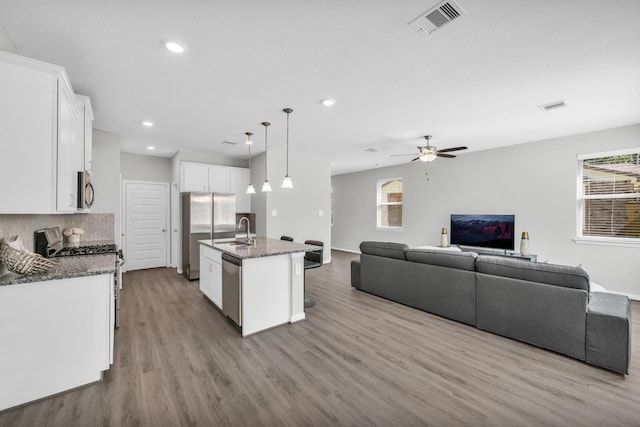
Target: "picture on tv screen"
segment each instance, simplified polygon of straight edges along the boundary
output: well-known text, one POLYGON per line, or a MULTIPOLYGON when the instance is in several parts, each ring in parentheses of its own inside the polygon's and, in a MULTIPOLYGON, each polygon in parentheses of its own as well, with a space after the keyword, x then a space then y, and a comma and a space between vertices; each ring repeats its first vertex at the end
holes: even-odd
POLYGON ((450 240, 452 245, 458 245, 510 250, 514 250, 515 215, 473 215, 451 214, 451 233, 450 240))

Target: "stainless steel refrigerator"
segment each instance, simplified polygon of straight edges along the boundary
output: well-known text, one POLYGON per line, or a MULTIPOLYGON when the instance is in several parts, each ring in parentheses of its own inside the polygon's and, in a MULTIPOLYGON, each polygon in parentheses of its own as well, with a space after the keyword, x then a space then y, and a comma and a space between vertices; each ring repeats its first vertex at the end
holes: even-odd
POLYGON ((199 261, 200 245, 198 240, 232 238, 236 236, 235 211, 235 194, 209 193, 198 193, 190 192, 182 194, 182 270, 185 277, 191 280, 198 279, 200 270, 199 261))

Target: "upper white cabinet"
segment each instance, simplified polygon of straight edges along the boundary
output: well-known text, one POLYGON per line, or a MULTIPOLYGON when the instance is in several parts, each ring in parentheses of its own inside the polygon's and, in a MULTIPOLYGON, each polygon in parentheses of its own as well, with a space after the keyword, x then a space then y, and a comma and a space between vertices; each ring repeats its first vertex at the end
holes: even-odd
POLYGON ((236 194, 236 213, 247 213, 251 212, 251 198, 250 194, 246 194, 246 190, 250 179, 250 170, 245 168, 229 168, 229 184, 230 192, 236 194))
POLYGON ((248 185, 250 172, 249 169, 243 168, 187 162, 186 162, 182 162, 180 168, 180 192, 205 192, 234 193, 236 196, 236 212, 245 213, 251 212, 251 198, 249 194, 246 194, 246 186, 248 185))
POLYGON ((58 118, 57 123, 58 127, 57 138, 57 166, 56 177, 57 175, 56 208, 56 212, 75 212, 77 209, 77 173, 81 158, 79 134, 79 123, 81 122, 73 94, 66 90, 62 84, 58 80, 57 107, 58 118))
POLYGON ((209 186, 208 171, 210 165, 194 163, 190 163, 182 162, 180 169, 181 174, 180 181, 180 186, 181 192, 209 192, 209 186))
POLYGON ((80 112, 80 118, 79 122, 80 126, 78 130, 81 138, 82 152, 82 162, 80 170, 92 171, 92 123, 94 119, 94 115, 89 97, 76 94, 75 96, 80 112))
POLYGON ((232 192, 229 187, 229 168, 215 165, 210 165, 208 169, 208 184, 209 192, 228 193, 232 192))
POLYGON ((0 51, 0 131, 2 165, 0 169, 0 213, 43 214, 77 212, 77 173, 81 168, 84 139, 79 134, 81 115, 64 68, 5 52, 0 51))

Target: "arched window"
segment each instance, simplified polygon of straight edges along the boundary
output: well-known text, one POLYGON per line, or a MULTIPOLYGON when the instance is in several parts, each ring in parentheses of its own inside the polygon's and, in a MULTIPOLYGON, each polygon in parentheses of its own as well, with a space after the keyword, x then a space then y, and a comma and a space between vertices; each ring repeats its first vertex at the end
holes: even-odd
POLYGON ((378 180, 377 185, 377 228, 381 229, 402 230, 403 191, 402 178, 385 179, 378 180))

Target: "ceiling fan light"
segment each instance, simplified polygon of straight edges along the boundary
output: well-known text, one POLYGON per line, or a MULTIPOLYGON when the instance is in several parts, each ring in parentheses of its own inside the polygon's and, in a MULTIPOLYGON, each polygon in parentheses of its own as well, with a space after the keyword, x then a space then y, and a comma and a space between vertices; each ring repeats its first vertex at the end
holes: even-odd
POLYGON ((435 152, 429 152, 425 154, 421 156, 420 155, 420 160, 424 162, 430 162, 436 159, 437 155, 435 152))
POLYGON ((287 174, 284 179, 282 184, 281 188, 289 189, 293 188, 293 183, 291 177, 287 174))

